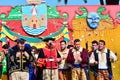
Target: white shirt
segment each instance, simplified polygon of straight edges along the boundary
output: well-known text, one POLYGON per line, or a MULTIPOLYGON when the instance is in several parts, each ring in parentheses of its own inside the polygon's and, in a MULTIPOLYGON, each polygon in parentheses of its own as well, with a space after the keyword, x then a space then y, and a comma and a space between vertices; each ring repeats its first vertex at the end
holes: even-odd
MULTIPOLYGON (((64 59, 60 62, 59 67, 59 69, 68 69, 69 67, 67 63, 66 64, 66 59, 64 59)), ((61 57, 69 55, 68 54, 69 49, 67 49, 63 52, 59 51, 61 57)))
MULTIPOLYGON (((98 50, 95 52, 98 53, 98 62, 99 60, 98 65, 98 69, 107 69, 108 68, 107 63, 106 57, 107 49, 105 48, 103 52, 101 52, 98 50)), ((89 63, 92 64, 95 62, 95 57, 93 52, 90 57, 89 63)), ((110 56, 113 57, 113 61, 116 61, 117 59, 116 55, 111 51, 110 52, 110 56)))

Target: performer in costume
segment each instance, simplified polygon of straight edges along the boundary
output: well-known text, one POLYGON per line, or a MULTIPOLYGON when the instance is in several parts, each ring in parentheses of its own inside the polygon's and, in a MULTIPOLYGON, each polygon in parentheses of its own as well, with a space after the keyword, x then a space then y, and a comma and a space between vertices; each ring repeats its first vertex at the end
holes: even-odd
POLYGON ((9 69, 8 64, 9 66, 9 61, 8 57, 10 57, 7 55, 11 54, 9 52, 10 48, 9 50, 9 45, 8 44, 4 44, 2 47, 3 50, 2 51, 1 59, 2 63, 2 80, 9 80, 9 75, 8 71, 9 69))
POLYGON ((98 43, 95 39, 94 41, 93 39, 91 49, 93 49, 89 52, 89 56, 91 56, 92 52, 93 52, 98 49, 98 43))
POLYGON ((80 46, 80 40, 79 39, 75 39, 74 42, 74 48, 70 50, 69 51, 67 59, 67 62, 71 64, 72 70, 72 80, 88 80, 88 72, 87 71, 88 61, 89 63, 88 58, 89 56, 88 51, 80 46))
POLYGON ((30 77, 29 75, 29 80, 36 80, 36 75, 35 77, 36 71, 36 66, 38 55, 38 51, 36 47, 34 46, 31 47, 31 52, 33 57, 33 61, 32 61, 30 65, 29 63, 29 71, 30 77))
POLYGON ((66 57, 67 59, 69 48, 68 50, 66 45, 67 45, 66 41, 62 40, 61 42, 60 40, 60 46, 61 50, 59 52, 62 59, 62 60, 59 65, 59 74, 60 80, 71 80, 71 72, 70 68, 67 63, 66 61, 66 57))
MULTIPOLYGON (((38 58, 38 65, 41 72, 43 68, 42 79, 39 78, 39 80, 52 80, 50 79, 55 80, 59 80, 58 73, 58 64, 61 60, 60 56, 56 48, 54 43, 55 39, 56 38, 53 38, 49 37, 42 40, 46 42, 46 47, 41 49, 40 50, 38 58)), ((40 75, 41 75, 41 74, 39 71, 40 75)))
POLYGON ((13 53, 10 55, 10 70, 9 71, 11 75, 11 79, 14 80, 29 80, 29 74, 28 73, 30 61, 32 61, 33 60, 30 48, 26 46, 25 45, 25 40, 21 38, 19 39, 18 40, 16 45, 12 47, 12 51, 9 53, 13 53))
MULTIPOLYGON (((93 52, 98 49, 98 42, 95 40, 92 41, 91 51, 89 51, 89 58, 91 56, 92 52, 93 52)), ((91 80, 95 80, 94 73, 94 66, 89 65, 89 76, 90 80, 93 79, 91 80)))
POLYGON ((118 60, 117 59, 116 55, 111 51, 109 49, 105 48, 105 41, 103 40, 99 40, 99 45, 98 50, 96 50, 91 54, 90 61, 89 61, 91 65, 94 65, 94 68, 96 80, 112 80, 112 69, 111 62, 118 60))

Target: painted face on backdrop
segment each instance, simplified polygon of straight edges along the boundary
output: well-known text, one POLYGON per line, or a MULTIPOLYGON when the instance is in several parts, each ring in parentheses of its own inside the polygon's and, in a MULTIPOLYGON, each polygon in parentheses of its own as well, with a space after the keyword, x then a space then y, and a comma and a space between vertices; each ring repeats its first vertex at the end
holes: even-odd
POLYGON ((101 19, 100 18, 98 14, 93 12, 92 12, 88 14, 87 21, 90 28, 95 29, 97 28, 101 19))

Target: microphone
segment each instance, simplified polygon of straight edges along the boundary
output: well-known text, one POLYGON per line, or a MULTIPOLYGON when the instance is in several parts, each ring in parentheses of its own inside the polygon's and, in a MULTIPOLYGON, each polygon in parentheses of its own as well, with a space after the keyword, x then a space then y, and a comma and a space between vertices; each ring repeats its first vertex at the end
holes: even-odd
POLYGON ((52 43, 49 43, 49 46, 52 46, 52 43))
POLYGON ((49 43, 49 46, 51 50, 52 48, 52 43, 49 43))

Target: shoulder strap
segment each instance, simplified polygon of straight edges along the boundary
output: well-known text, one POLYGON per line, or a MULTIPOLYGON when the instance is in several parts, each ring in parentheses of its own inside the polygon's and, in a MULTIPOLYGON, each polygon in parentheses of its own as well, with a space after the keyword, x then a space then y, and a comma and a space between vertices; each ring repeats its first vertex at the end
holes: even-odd
POLYGON ((112 74, 112 67, 109 56, 110 56, 110 51, 111 50, 107 49, 107 53, 106 56, 107 60, 108 70, 109 74, 113 75, 112 74))
POLYGON ((110 52, 110 51, 111 50, 107 49, 106 59, 109 60, 110 52))
POLYGON ((107 49, 108 57, 110 55, 110 51, 111 50, 107 49))
POLYGON ((57 58, 60 58, 61 56, 61 54, 56 48, 57 58))
POLYGON ((92 53, 94 53, 95 59, 97 62, 98 60, 98 52, 97 54, 96 50, 92 53))

